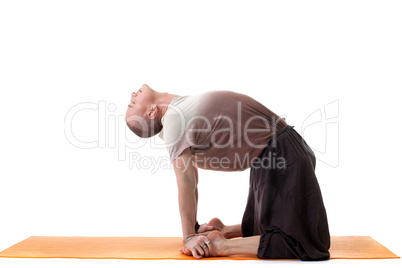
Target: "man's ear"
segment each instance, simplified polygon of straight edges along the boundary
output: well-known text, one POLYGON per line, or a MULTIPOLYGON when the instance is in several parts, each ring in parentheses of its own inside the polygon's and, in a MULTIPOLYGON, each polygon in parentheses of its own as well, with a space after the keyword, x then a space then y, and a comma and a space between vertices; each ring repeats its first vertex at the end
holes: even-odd
POLYGON ((152 104, 154 105, 151 105, 151 109, 152 110, 148 111, 147 117, 148 116, 149 119, 153 119, 157 116, 158 112, 158 108, 156 104, 152 104))

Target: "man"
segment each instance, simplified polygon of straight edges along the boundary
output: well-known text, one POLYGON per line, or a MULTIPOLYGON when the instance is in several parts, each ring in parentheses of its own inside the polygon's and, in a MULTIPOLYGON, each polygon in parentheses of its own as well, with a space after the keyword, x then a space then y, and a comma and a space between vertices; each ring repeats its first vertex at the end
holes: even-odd
POLYGON ((262 258, 284 259, 295 258, 303 260, 324 260, 329 258, 330 238, 326 213, 318 183, 315 174, 315 155, 299 134, 280 117, 257 101, 246 95, 228 91, 212 91, 193 96, 182 96, 158 92, 144 84, 138 91, 132 93, 126 116, 127 125, 136 135, 145 138, 158 134, 164 141, 174 168, 177 180, 184 247, 180 252, 199 258, 213 256, 221 256, 250 254, 262 258), (245 212, 241 224, 227 227, 216 217, 207 224, 199 225, 197 221, 198 181, 198 168, 223 171, 232 171, 250 169, 250 189, 245 212))

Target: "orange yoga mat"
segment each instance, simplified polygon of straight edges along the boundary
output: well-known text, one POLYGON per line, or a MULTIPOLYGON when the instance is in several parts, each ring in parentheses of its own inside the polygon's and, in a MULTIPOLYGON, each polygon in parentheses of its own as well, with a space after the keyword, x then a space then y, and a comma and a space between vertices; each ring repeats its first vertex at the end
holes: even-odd
MULTIPOLYGON (((137 259, 148 260, 163 259, 194 260, 195 258, 180 253, 179 250, 183 245, 180 237, 77 237, 43 236, 33 236, 25 240, 16 244, 0 253, 0 257, 23 258, 74 258, 97 259, 137 259)), ((400 258, 369 236, 333 236, 331 242, 331 259, 377 259, 400 258)), ((250 256, 233 256, 229 257, 225 257, 203 258, 209 260, 213 259, 218 260, 226 259, 241 260, 260 260, 256 257, 250 256)))

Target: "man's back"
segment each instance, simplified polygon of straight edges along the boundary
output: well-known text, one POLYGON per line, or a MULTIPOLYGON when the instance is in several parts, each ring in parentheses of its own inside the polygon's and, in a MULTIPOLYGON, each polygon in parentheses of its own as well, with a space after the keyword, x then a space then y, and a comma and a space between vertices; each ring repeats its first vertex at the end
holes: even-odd
POLYGON ((244 170, 251 166, 253 160, 258 157, 268 142, 275 133, 286 126, 286 122, 273 112, 259 102, 246 95, 229 91, 211 91, 198 95, 177 97, 173 99, 162 119, 163 128, 159 136, 166 142, 167 148, 172 161, 180 155, 183 150, 189 147, 194 157, 194 162, 198 168, 227 171, 244 170))

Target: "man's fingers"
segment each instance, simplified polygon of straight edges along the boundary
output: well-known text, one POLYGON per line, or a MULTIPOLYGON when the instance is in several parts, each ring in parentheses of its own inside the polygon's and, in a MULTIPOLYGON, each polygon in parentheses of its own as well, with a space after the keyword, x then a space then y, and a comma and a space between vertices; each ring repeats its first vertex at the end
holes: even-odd
POLYGON ((181 248, 180 251, 182 253, 186 255, 191 256, 192 254, 191 250, 187 249, 189 248, 183 247, 185 248, 181 248))
POLYGON ((213 226, 206 226, 204 231, 211 231, 215 230, 215 227, 213 226))
POLYGON ((194 247, 193 256, 197 258, 202 258, 204 256, 204 252, 202 248, 200 247, 202 246, 197 245, 194 247))
POLYGON ((203 236, 199 235, 189 242, 191 244, 189 244, 185 247, 180 250, 183 254, 190 255, 198 259, 205 257, 209 257, 210 256, 211 244, 209 239, 205 236, 203 236))
POLYGON ((210 249, 211 244, 208 238, 206 237, 202 237, 202 241, 204 244, 202 246, 202 250, 203 248, 206 257, 209 257, 210 249))
POLYGON ((205 222, 204 224, 202 224, 198 230, 198 232, 199 234, 204 233, 210 231, 216 230, 216 228, 214 226, 206 224, 205 222))
POLYGON ((209 255, 209 245, 206 244, 203 246, 202 247, 204 251, 204 255, 205 257, 209 257, 210 253, 209 255))

